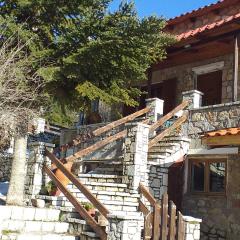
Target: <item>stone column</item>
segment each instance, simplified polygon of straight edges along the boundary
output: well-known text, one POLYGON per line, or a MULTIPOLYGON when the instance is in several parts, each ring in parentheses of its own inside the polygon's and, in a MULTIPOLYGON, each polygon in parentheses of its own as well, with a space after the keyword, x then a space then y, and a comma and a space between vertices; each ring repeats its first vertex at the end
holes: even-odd
POLYGON ((196 218, 187 216, 183 216, 183 218, 185 225, 185 240, 200 240, 200 223, 203 221, 200 219, 196 218))
POLYGON ((157 121, 163 114, 164 100, 162 100, 158 98, 152 98, 144 100, 146 101, 146 107, 149 107, 151 110, 147 113, 147 117, 151 120, 150 121, 151 124, 157 121))
POLYGON ((41 142, 33 142, 28 145, 29 149, 29 157, 27 165, 27 172, 26 177, 25 190, 26 194, 30 199, 35 198, 35 196, 39 194, 41 189, 49 179, 47 176, 47 174, 43 172, 43 165, 45 164, 50 166, 51 162, 44 154, 45 146, 51 152, 55 145, 53 144, 41 142))
POLYGON ((109 225, 107 230, 108 236, 107 240, 140 240, 141 238, 141 230, 143 225, 143 221, 144 221, 142 216, 138 214, 131 216, 126 215, 124 216, 112 215, 108 215, 109 225))
POLYGON ((189 103, 188 109, 193 109, 198 108, 202 106, 202 96, 205 95, 201 92, 197 90, 190 90, 192 91, 187 91, 182 93, 183 98, 183 102, 185 100, 190 100, 190 105, 189 103))
POLYGON ((125 125, 127 130, 127 135, 125 139, 125 149, 123 163, 123 173, 124 179, 123 179, 125 183, 129 184, 129 190, 137 190, 141 181, 146 185, 148 185, 147 180, 147 162, 148 146, 149 130, 149 126, 145 124, 139 123, 129 123, 125 125))

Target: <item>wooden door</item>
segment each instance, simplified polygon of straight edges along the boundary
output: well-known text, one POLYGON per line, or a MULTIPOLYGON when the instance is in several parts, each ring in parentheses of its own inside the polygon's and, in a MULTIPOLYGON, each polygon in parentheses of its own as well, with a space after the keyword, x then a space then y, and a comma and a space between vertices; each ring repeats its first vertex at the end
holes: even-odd
POLYGON ((176 105, 176 93, 177 79, 175 78, 171 79, 170 79, 163 81, 162 92, 162 97, 159 97, 164 100, 164 114, 166 114, 172 110, 176 105))
POLYGON ((173 164, 173 165, 169 167, 168 176, 168 190, 169 200, 172 200, 175 204, 177 206, 177 210, 181 211, 182 205, 183 186, 184 184, 184 161, 180 162, 177 162, 173 164))
POLYGON ((222 93, 222 71, 215 71, 215 72, 199 75, 197 77, 197 90, 198 90, 204 93, 202 105, 205 106, 217 104, 219 104, 221 103, 222 93))

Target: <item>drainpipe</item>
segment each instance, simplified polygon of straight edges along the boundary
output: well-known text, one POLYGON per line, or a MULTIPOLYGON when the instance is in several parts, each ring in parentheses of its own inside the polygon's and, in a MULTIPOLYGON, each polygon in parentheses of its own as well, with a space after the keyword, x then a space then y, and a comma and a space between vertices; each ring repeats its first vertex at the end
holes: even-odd
POLYGON ((238 74, 239 58, 239 43, 238 41, 239 35, 236 35, 234 38, 234 47, 235 45, 234 50, 234 73, 233 90, 233 100, 234 102, 237 101, 238 97, 237 95, 238 93, 238 74))

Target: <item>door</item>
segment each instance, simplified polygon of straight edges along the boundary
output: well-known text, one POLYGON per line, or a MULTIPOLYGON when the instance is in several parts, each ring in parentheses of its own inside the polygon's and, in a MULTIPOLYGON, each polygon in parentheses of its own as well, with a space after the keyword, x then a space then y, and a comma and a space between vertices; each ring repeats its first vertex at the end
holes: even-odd
POLYGON ((177 208, 177 210, 181 211, 182 205, 183 186, 184 184, 184 161, 180 161, 182 162, 177 162, 172 165, 169 167, 168 176, 168 190, 169 200, 172 200, 175 204, 177 208))
POLYGON ((219 104, 221 103, 222 93, 222 71, 215 71, 215 72, 199 75, 197 77, 197 90, 198 90, 204 93, 202 105, 205 106, 217 104, 219 104))
POLYGON ((164 100, 164 114, 166 114, 172 110, 176 105, 176 93, 177 79, 175 78, 171 79, 170 79, 163 81, 162 90, 162 97, 159 97, 164 100))

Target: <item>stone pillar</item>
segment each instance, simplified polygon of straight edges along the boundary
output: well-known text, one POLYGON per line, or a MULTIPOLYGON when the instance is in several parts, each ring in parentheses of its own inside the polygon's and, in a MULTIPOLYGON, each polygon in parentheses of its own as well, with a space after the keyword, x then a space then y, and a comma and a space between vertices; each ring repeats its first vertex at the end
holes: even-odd
POLYGON ((149 126, 145 124, 139 123, 129 123, 125 125, 127 130, 127 135, 125 139, 125 149, 123 163, 123 173, 124 179, 123 179, 125 183, 129 184, 129 190, 137 190, 141 181, 147 186, 148 185, 147 180, 147 162, 148 146, 149 130, 149 126))
POLYGON ((183 216, 183 219, 185 223, 185 240, 200 240, 200 223, 203 221, 200 219, 196 218, 187 216, 183 216))
POLYGON ((29 157, 27 165, 27 170, 25 188, 26 196, 27 194, 30 199, 32 198, 36 198, 34 197, 39 194, 41 189, 49 180, 46 173, 43 172, 43 165, 45 164, 50 166, 51 162, 44 154, 45 146, 51 152, 55 145, 53 144, 41 142, 33 142, 28 145, 29 149, 29 157))
POLYGON ((151 110, 147 113, 147 117, 151 120, 150 121, 151 124, 157 121, 163 114, 164 100, 162 100, 158 98, 149 98, 151 99, 146 99, 146 107, 149 107, 151 110))
POLYGON ((192 91, 187 91, 182 93, 183 98, 183 102, 185 100, 190 100, 190 105, 189 103, 188 109, 193 109, 198 108, 202 106, 202 96, 205 95, 201 92, 197 90, 190 90, 192 91))
POLYGON ((109 225, 107 231, 108 236, 107 240, 140 240, 141 238, 141 231, 143 224, 144 221, 142 216, 138 214, 131 216, 126 215, 124 216, 112 215, 108 215, 109 225))

